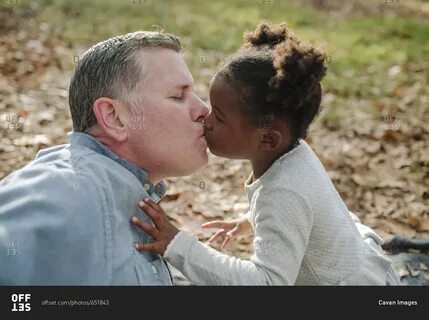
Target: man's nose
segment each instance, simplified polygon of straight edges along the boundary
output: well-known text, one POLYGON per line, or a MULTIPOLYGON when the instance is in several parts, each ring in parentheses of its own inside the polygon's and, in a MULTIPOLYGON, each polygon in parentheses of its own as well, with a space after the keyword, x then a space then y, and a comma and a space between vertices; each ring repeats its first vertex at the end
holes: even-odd
POLYGON ((192 116, 192 120, 196 122, 200 122, 204 120, 210 112, 210 110, 209 106, 198 97, 196 95, 196 101, 193 109, 192 116))

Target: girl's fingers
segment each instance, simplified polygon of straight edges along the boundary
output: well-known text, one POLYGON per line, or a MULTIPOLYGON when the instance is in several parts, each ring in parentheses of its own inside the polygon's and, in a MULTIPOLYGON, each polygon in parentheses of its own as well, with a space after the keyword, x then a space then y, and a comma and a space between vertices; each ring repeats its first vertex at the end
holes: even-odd
POLYGON ((202 224, 202 228, 224 228, 226 223, 222 221, 212 221, 210 222, 209 222, 202 224))
POLYGON ((229 242, 229 241, 231 238, 231 236, 227 234, 226 233, 225 238, 221 246, 221 250, 222 250, 226 247, 229 242))
POLYGON ((233 237, 234 237, 239 234, 239 229, 236 227, 232 229, 233 230, 228 231, 227 235, 232 238, 233 237))
POLYGON ((164 213, 161 207, 154 201, 150 198, 147 198, 143 199, 144 202, 145 203, 156 211, 162 213, 164 213))
POLYGON ((209 245, 211 243, 217 238, 224 235, 227 232, 224 230, 220 230, 216 232, 208 241, 209 245))
POLYGON ((144 243, 137 243, 135 246, 137 250, 142 251, 153 252, 158 253, 162 253, 156 245, 155 243, 150 244, 144 243))
POLYGON ((162 216, 163 212, 161 213, 152 207, 154 206, 149 205, 147 201, 146 202, 140 201, 138 205, 145 213, 149 215, 154 222, 157 228, 159 229, 162 223, 162 216))
POLYGON ((155 239, 158 239, 159 231, 155 228, 147 223, 140 220, 134 216, 133 218, 132 216, 132 222, 141 229, 146 232, 155 239))
POLYGON ((238 232, 238 231, 237 227, 233 229, 226 233, 224 241, 221 246, 222 251, 227 245, 231 239, 235 237, 238 232))

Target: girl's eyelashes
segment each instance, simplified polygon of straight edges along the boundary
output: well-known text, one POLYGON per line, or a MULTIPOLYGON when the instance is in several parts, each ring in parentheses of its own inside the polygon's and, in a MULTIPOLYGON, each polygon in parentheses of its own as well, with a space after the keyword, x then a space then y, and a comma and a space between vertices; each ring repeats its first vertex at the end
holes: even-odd
POLYGON ((214 113, 215 119, 221 123, 225 123, 222 119, 218 117, 216 113, 214 113))

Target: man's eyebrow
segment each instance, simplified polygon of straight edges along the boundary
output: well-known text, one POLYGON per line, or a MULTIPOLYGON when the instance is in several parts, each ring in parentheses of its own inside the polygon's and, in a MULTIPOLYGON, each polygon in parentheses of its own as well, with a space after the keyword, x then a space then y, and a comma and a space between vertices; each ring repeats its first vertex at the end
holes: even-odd
POLYGON ((226 118, 225 114, 221 111, 220 110, 217 106, 213 105, 212 104, 212 108, 216 110, 217 112, 221 114, 221 117, 222 115, 225 119, 226 118))

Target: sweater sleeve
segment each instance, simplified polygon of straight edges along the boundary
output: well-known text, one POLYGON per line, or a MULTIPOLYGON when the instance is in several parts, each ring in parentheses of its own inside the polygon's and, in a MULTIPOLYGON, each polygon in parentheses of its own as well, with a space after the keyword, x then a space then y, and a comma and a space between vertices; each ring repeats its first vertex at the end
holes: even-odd
POLYGON ((296 281, 310 236, 313 218, 312 212, 304 200, 292 191, 284 190, 264 195, 261 193, 256 200, 253 211, 255 222, 255 235, 253 243, 254 255, 248 260, 244 260, 224 254, 198 241, 196 237, 183 231, 179 232, 169 245, 164 255, 165 259, 180 271, 192 282, 197 285, 293 285, 296 281))

